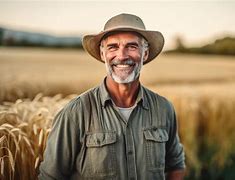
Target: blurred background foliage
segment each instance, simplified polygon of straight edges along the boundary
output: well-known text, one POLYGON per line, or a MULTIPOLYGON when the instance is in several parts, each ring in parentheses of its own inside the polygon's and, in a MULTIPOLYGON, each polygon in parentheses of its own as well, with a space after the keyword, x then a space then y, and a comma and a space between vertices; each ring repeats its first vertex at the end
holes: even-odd
POLYGON ((172 50, 166 51, 166 53, 183 53, 202 54, 209 54, 226 55, 235 55, 235 38, 233 37, 225 37, 220 39, 216 39, 214 42, 209 44, 203 45, 200 47, 186 47, 184 42, 182 38, 180 36, 176 38, 176 43, 175 41, 176 47, 176 48, 172 50))
MULTIPOLYGON (((82 37, 76 36, 66 37, 58 36, 54 36, 46 34, 32 32, 12 30, 10 29, 0 27, 0 45, 6 47, 43 47, 66 48, 75 48, 82 49, 82 37)), ((230 55, 235 55, 235 37, 224 37, 220 39, 217 39, 212 43, 200 46, 200 47, 186 47, 182 37, 178 36, 175 40, 176 47, 174 49, 165 51, 165 53, 182 53, 203 54, 207 54, 230 55)))

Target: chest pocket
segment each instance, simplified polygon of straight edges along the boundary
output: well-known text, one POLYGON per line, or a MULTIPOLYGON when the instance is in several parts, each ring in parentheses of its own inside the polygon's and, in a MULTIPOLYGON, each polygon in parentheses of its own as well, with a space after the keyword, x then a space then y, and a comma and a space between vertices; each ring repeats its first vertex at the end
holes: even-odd
POLYGON ((114 132, 98 132, 96 133, 88 133, 86 137, 86 149, 85 158, 84 156, 85 161, 83 169, 83 173, 85 177, 96 178, 106 178, 115 176, 117 167, 116 157, 115 144, 117 140, 116 133, 114 132))
POLYGON ((165 156, 166 154, 165 149, 165 145, 168 140, 168 134, 166 130, 162 128, 150 127, 152 128, 145 129, 144 132, 145 146, 147 165, 148 170, 153 171, 161 170, 164 169, 165 165, 165 156))

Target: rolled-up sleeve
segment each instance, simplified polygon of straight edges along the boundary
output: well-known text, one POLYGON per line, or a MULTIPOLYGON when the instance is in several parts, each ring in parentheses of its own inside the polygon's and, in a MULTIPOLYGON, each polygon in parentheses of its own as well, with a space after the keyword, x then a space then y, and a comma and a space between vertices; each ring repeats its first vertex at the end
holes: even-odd
POLYGON ((166 156, 165 160, 166 164, 165 170, 168 171, 170 171, 178 169, 184 169, 185 167, 185 155, 184 150, 179 138, 178 133, 177 123, 175 111, 171 103, 170 104, 170 108, 168 114, 168 119, 169 135, 169 139, 166 145, 166 156))
POLYGON ((79 150, 79 144, 78 146, 79 138, 79 134, 78 136, 79 131, 77 127, 76 121, 74 119, 72 111, 75 111, 74 107, 71 105, 67 106, 56 115, 51 131, 48 137, 46 148, 44 154, 44 159, 40 166, 40 173, 38 177, 41 180, 64 179, 68 179, 73 169, 77 153, 79 150))

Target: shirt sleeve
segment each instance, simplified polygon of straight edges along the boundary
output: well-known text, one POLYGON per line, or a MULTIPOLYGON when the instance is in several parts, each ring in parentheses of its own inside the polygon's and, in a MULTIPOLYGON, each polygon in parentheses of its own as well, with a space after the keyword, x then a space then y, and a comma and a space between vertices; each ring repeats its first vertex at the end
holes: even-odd
POLYGON ((165 159, 166 165, 165 171, 170 171, 178 169, 184 169, 185 167, 185 157, 184 150, 179 138, 178 133, 177 123, 175 111, 172 104, 170 102, 170 110, 168 113, 168 119, 169 135, 169 139, 167 143, 166 144, 166 155, 165 159))
POLYGON ((51 131, 48 137, 46 148, 44 154, 44 159, 39 168, 40 172, 39 177, 38 175, 39 180, 47 180, 58 179, 62 180, 65 179, 69 179, 75 163, 77 154, 78 154, 80 148, 79 143, 79 129, 76 123, 75 118, 75 112, 77 107, 74 107, 74 105, 68 105, 56 115, 51 131))

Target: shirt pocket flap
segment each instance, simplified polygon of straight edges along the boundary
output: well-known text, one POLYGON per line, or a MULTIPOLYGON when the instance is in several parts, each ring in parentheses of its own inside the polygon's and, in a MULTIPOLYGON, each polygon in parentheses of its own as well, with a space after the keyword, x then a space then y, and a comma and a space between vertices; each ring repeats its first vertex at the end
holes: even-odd
POLYGON ((144 130, 144 136, 146 140, 149 140, 157 142, 164 142, 168 141, 168 134, 166 130, 165 129, 157 128, 151 128, 153 129, 148 129, 144 130))
POLYGON ((89 147, 99 147, 114 143, 116 142, 116 133, 114 132, 98 132, 100 133, 96 133, 88 134, 86 140, 86 146, 89 147))

